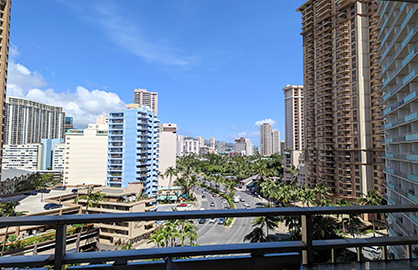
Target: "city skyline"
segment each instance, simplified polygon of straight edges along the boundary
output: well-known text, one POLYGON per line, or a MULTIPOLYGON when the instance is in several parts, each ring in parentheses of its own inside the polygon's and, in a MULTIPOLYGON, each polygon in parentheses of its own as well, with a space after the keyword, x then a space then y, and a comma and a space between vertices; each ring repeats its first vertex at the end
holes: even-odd
POLYGON ((282 89, 285 84, 302 84, 302 48, 292 44, 302 44, 302 38, 299 34, 300 15, 294 10, 304 1, 288 3, 229 3, 209 2, 193 3, 168 1, 161 5, 138 1, 124 2, 117 6, 111 1, 92 1, 85 3, 73 0, 70 4, 59 1, 48 1, 44 6, 27 1, 17 1, 13 3, 8 90, 8 94, 63 107, 68 116, 74 117, 74 128, 84 128, 101 114, 124 108, 125 104, 133 103, 133 89, 144 88, 159 94, 159 117, 163 123, 178 123, 179 134, 190 136, 214 137, 221 141, 231 142, 242 136, 250 138, 258 146, 259 128, 255 123, 267 119, 277 122, 274 128, 284 134, 284 106, 282 89), (32 27, 29 22, 39 18, 42 27, 32 27), (255 89, 261 89, 264 95, 252 95, 255 89), (217 20, 211 18, 216 10, 217 20), (250 110, 250 106, 257 106, 257 110, 250 110), (109 20, 115 22, 111 25, 105 22, 109 20), (52 47, 61 49, 52 51, 52 47), (67 31, 56 31, 61 28, 67 31))

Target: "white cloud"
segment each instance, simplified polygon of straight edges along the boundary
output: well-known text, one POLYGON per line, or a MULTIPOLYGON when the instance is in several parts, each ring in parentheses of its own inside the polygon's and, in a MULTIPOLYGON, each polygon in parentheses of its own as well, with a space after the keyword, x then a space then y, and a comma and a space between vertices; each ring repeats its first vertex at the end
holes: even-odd
POLYGON ((121 10, 119 5, 113 2, 99 1, 98 5, 89 5, 83 2, 82 6, 66 1, 61 1, 73 9, 84 19, 96 27, 98 26, 109 38, 113 43, 127 52, 143 59, 148 62, 166 65, 170 65, 185 68, 189 68, 198 65, 200 58, 186 53, 170 41, 163 37, 159 37, 154 34, 154 38, 141 31, 141 27, 130 20, 125 11, 121 10))
POLYGON ((237 137, 253 138, 258 137, 260 136, 260 132, 248 132, 250 133, 244 132, 240 132, 242 133, 238 133, 237 137))
POLYGON ((12 43, 10 43, 9 50, 9 57, 12 58, 16 58, 19 54, 19 50, 18 52, 17 46, 16 46, 12 43))
POLYGON ((255 122, 255 125, 259 126, 263 124, 263 123, 267 123, 273 126, 274 126, 274 124, 278 123, 270 118, 267 119, 261 120, 255 122))
POLYGON ((42 103, 53 105, 62 106, 67 116, 72 116, 76 127, 83 128, 89 123, 94 123, 96 118, 103 114, 107 114, 112 111, 120 111, 126 106, 116 93, 109 92, 101 90, 89 90, 80 86, 77 87, 75 92, 65 92, 59 93, 52 89, 43 90, 39 88, 47 84, 41 75, 36 72, 33 72, 23 65, 9 62, 9 75, 7 89, 7 95, 25 98, 42 103))

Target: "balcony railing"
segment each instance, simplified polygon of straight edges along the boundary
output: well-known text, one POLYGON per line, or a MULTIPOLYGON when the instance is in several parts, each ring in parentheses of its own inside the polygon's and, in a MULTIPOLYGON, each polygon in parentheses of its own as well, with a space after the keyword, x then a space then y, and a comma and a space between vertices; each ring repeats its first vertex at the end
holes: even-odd
MULTIPOLYGON (((418 206, 414 205, 399 206, 389 205, 387 206, 376 206, 324 207, 305 207, 243 209, 229 210, 216 210, 177 212, 158 212, 78 215, 16 217, 0 218, 0 227, 8 227, 35 225, 53 225, 56 229, 56 238, 55 255, 12 256, 0 258, 0 267, 31 267, 49 265, 54 265, 55 269, 64 269, 64 264, 71 264, 82 263, 73 269, 92 269, 99 266, 108 269, 131 269, 146 264, 148 269, 159 269, 164 268, 162 261, 144 262, 130 262, 133 260, 160 259, 176 257, 233 254, 252 254, 243 256, 236 256, 229 258, 222 258, 223 263, 230 264, 232 259, 237 264, 252 264, 253 268, 244 269, 265 269, 286 265, 294 267, 299 265, 301 255, 303 264, 308 265, 313 264, 314 250, 330 250, 331 254, 335 255, 335 250, 353 247, 359 248, 371 246, 383 246, 383 259, 388 261, 387 246, 405 245, 408 251, 406 255, 408 260, 412 258, 412 252, 411 245, 418 244, 418 236, 389 237, 369 238, 316 240, 312 239, 312 215, 380 213, 418 212, 418 206), (139 221, 168 220, 177 219, 194 219, 210 217, 242 217, 265 216, 290 216, 293 215, 301 216, 302 232, 302 240, 260 243, 195 246, 110 251, 77 253, 66 253, 66 227, 70 224, 139 221), (297 252, 289 254, 264 254, 273 252, 297 252)), ((188 269, 196 269, 203 265, 221 263, 219 258, 203 259, 185 259, 178 262, 188 269)), ((361 261, 361 252, 359 252, 357 260, 361 261)))

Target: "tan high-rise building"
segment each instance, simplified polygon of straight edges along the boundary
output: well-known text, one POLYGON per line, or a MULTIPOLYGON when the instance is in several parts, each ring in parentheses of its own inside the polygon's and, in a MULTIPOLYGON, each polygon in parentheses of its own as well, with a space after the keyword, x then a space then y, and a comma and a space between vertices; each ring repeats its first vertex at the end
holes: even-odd
POLYGON ((138 104, 140 106, 148 106, 155 115, 158 116, 158 93, 156 92, 148 92, 147 89, 134 89, 134 104, 138 104))
POLYGON ((383 150, 381 142, 382 138, 380 111, 379 75, 378 32, 377 26, 378 17, 376 13, 377 5, 374 1, 340 0, 309 0, 297 9, 302 15, 302 27, 304 63, 304 106, 305 120, 304 126, 306 177, 306 185, 311 188, 320 181, 330 188, 335 195, 356 199, 372 189, 380 190, 383 183, 381 156, 383 150))
POLYGON ((280 137, 280 131, 273 130, 272 133, 272 154, 280 154, 281 150, 280 137))
POLYGON ((301 150, 304 148, 303 141, 304 136, 303 135, 304 113, 303 110, 303 85, 286 85, 283 89, 285 97, 285 148, 289 150, 301 150))
POLYGON ((272 127, 271 125, 267 123, 262 123, 264 124, 260 125, 260 149, 259 151, 261 156, 270 156, 272 153, 272 127))
MULTIPOLYGON (((159 178, 159 186, 163 186, 166 187, 172 185, 169 177, 161 177, 166 171, 170 167, 176 168, 176 161, 177 139, 177 125, 169 123, 163 123, 160 128, 159 161, 159 171, 160 173, 159 178)), ((172 182, 177 178, 173 177, 172 182)))
POLYGON ((11 0, 0 0, 0 27, 1 25, 0 32, 0 120, 1 128, 2 132, 0 132, 0 175, 1 173, 1 161, 3 145, 3 137, 5 113, 5 103, 6 95, 7 75, 8 61, 9 45, 10 20, 11 8, 11 0))

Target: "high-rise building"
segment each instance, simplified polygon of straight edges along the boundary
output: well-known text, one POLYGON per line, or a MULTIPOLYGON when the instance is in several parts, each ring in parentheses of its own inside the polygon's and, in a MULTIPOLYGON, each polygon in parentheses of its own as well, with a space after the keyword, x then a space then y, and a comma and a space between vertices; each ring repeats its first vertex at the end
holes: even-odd
POLYGON ((377 33, 377 4, 373 1, 343 0, 308 0, 296 10, 302 13, 302 24, 304 67, 304 140, 306 175, 305 180, 308 187, 312 188, 316 183, 320 182, 329 187, 336 196, 354 200, 372 189, 382 190, 382 164, 380 159, 383 149, 381 142, 382 134, 380 128, 382 124, 379 85, 379 59, 377 33))
POLYGON ((138 104, 140 107, 143 106, 147 106, 150 108, 151 112, 158 116, 158 93, 156 92, 148 92, 147 89, 134 89, 134 104, 138 104))
MULTIPOLYGON (((417 147, 418 133, 418 118, 417 114, 418 104, 418 10, 418 4, 397 2, 381 1, 378 10, 379 15, 378 26, 381 30, 378 35, 380 43, 379 49, 382 54, 379 64, 382 68, 380 76, 382 82, 381 86, 384 124, 383 128, 385 136, 384 141, 385 148, 387 199, 389 205, 397 205, 418 204, 418 151, 417 147)), ((418 227, 418 213, 394 213, 389 215, 388 222, 388 236, 411 235, 417 235, 418 227)), ((400 246, 391 248, 397 258, 403 258, 406 253, 405 249, 400 246)))
POLYGON ((198 136, 196 138, 198 142, 199 140, 200 146, 200 147, 204 146, 204 137, 198 136))
MULTIPOLYGON (((160 176, 166 172, 167 168, 171 167, 176 168, 176 157, 177 139, 176 141, 177 133, 177 125, 169 123, 163 123, 160 128, 160 134, 159 157, 159 169, 160 173, 159 180, 159 186, 168 187, 170 183, 169 182, 170 179, 167 177, 162 177, 160 176)), ((172 182, 176 179, 173 177, 172 182)))
POLYGON ((252 142, 248 139, 243 138, 245 137, 240 137, 242 138, 235 139, 234 148, 234 153, 237 153, 242 155, 249 156, 254 154, 254 146, 252 142))
POLYGON ((286 85, 283 89, 285 97, 285 140, 286 144, 285 148, 289 150, 301 150, 304 148, 303 143, 303 125, 304 121, 303 104, 303 85, 286 85))
POLYGON ((225 151, 226 149, 225 142, 217 141, 215 143, 215 150, 219 153, 221 153, 225 151))
POLYGON ((280 154, 280 145, 281 147, 280 140, 280 131, 272 130, 272 153, 275 154, 280 154))
POLYGON ((5 119, 5 103, 8 68, 9 41, 10 25, 11 4, 11 0, 2 0, 0 3, 1 24, 0 45, 0 120, 1 128, 2 132, 0 132, 0 175, 1 173, 2 151, 3 147, 4 139, 5 141, 4 135, 5 125, 4 127, 5 119))
POLYGON ((281 140, 283 141, 280 141, 281 147, 280 151, 280 155, 283 155, 284 153, 284 151, 286 147, 286 145, 285 141, 281 140))
POLYGON ((270 156, 272 153, 272 129, 271 125, 267 123, 262 123, 264 124, 260 125, 260 149, 259 149, 261 157, 262 156, 270 156))
POLYGON ((4 144, 10 144, 14 145, 19 144, 24 144, 41 143, 41 139, 63 139, 65 131, 64 127, 65 119, 65 113, 61 106, 48 105, 22 98, 12 97, 8 96, 6 100, 6 108, 4 144))
POLYGON ((144 186, 143 194, 149 197, 157 197, 158 186, 159 138, 159 128, 160 122, 156 115, 150 111, 147 107, 140 107, 136 104, 128 104, 126 108, 121 112, 109 112, 108 152, 107 186, 127 188, 129 183, 141 182, 144 186))
POLYGON ((74 125, 73 127, 73 117, 65 117, 65 121, 64 128, 66 133, 69 129, 73 129, 74 125))
POLYGON ((209 154, 214 154, 215 152, 215 138, 211 136, 209 140, 209 154))
MULTIPOLYGON (((85 129, 70 129, 65 136, 65 150, 64 154, 65 159, 63 180, 65 185, 75 185, 92 184, 104 186, 106 185, 107 152, 108 148, 108 124, 92 124, 91 124, 85 129)), ((61 162, 62 157, 57 156, 61 153, 55 149, 54 158, 54 167, 59 167, 61 162)))

